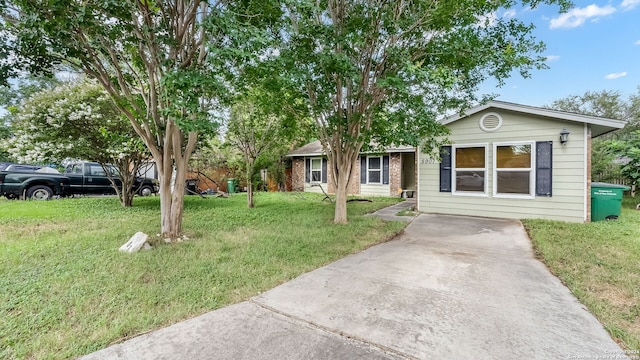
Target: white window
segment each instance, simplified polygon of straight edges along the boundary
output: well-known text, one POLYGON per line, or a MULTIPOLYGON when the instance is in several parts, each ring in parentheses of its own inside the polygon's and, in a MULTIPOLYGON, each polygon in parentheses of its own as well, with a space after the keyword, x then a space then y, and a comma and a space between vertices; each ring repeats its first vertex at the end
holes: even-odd
POLYGON ((311 182, 318 183, 322 182, 322 158, 312 158, 310 161, 310 166, 311 182))
POLYGON ((468 145, 454 145, 452 153, 453 187, 453 193, 459 195, 476 195, 487 196, 487 154, 487 144, 470 144, 468 145))
POLYGON ((535 177, 534 164, 535 143, 531 142, 520 142, 516 143, 494 143, 494 173, 493 192, 495 196, 500 197, 529 198, 533 198, 534 194, 535 177))
POLYGON ((382 157, 367 157, 367 184, 382 184, 382 157))

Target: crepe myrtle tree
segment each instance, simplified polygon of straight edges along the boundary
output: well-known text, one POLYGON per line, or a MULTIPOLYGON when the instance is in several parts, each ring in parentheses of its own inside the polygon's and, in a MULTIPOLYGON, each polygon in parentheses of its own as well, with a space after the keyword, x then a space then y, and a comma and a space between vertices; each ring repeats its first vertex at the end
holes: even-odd
POLYGON ((318 137, 328 158, 328 170, 336 188, 335 223, 347 223, 346 200, 347 186, 361 149, 372 143, 382 146, 396 144, 422 145, 423 149, 432 149, 447 131, 435 120, 452 111, 460 111, 485 97, 476 95, 479 84, 491 77, 501 84, 515 71, 526 77, 532 69, 544 68, 543 45, 531 36, 533 27, 515 18, 495 16, 498 12, 519 4, 534 8, 540 4, 557 5, 562 12, 571 5, 565 0, 531 0, 391 1, 369 0, 352 1, 340 0, 315 1, 309 0, 290 0, 283 3, 284 14, 281 45, 277 50, 278 55, 264 64, 269 74, 281 74, 275 79, 270 76, 266 84, 272 87, 274 95, 282 98, 282 109, 314 120, 318 137))
POLYGON ((127 121, 120 113, 104 89, 97 83, 85 79, 72 83, 61 84, 52 89, 45 89, 28 97, 20 104, 13 107, 10 126, 13 135, 0 141, 0 147, 4 149, 20 162, 31 163, 59 163, 65 158, 90 159, 98 162, 103 166, 123 206, 127 207, 132 206, 134 191, 133 187, 138 169, 142 161, 148 157, 148 152, 127 121), (119 187, 111 171, 107 171, 106 164, 112 164, 117 168, 121 182, 119 187))
MULTIPOLYGON (((11 131, 9 127, 0 118, 0 139, 5 139, 10 137, 11 135, 11 131)), ((13 159, 9 153, 5 149, 0 146, 0 162, 9 162, 13 160, 13 159)))
POLYGON ((255 89, 238 98, 231 110, 227 125, 226 142, 241 153, 244 161, 241 166, 244 171, 244 177, 247 182, 247 207, 254 208, 253 194, 256 169, 269 167, 290 150, 289 144, 297 142, 304 134, 308 127, 308 123, 298 122, 293 119, 278 112, 272 105, 267 94, 255 89))
MULTIPOLYGON (((5 110, 4 114, 0 115, 0 139, 7 139, 12 136, 12 131, 10 125, 13 118, 13 114, 18 110, 17 106, 28 97, 35 93, 46 89, 50 89, 60 84, 60 81, 54 77, 36 77, 28 75, 20 78, 13 79, 11 83, 4 86, 0 86, 0 106, 5 110)), ((0 147, 0 162, 12 162, 18 160, 10 156, 6 150, 0 147)), ((0 113, 4 112, 0 110, 0 113)))
POLYGON ((150 0, 88 0, 84 1, 50 0, 0 0, 0 37, 0 58, 0 82, 5 82, 18 71, 37 72, 49 71, 56 65, 61 64, 80 71, 97 80, 114 100, 120 113, 126 117, 151 154, 158 168, 160 202, 161 234, 166 239, 177 239, 181 234, 187 164, 196 146, 199 133, 216 130, 211 109, 220 95, 228 93, 235 77, 227 75, 233 61, 247 61, 255 52, 243 53, 237 45, 251 43, 253 25, 270 12, 278 13, 279 6, 270 7, 271 1, 183 0, 156 1, 150 0), (177 191, 172 191, 172 174, 176 171, 174 180, 177 191), (264 15, 256 17, 256 11, 264 15))

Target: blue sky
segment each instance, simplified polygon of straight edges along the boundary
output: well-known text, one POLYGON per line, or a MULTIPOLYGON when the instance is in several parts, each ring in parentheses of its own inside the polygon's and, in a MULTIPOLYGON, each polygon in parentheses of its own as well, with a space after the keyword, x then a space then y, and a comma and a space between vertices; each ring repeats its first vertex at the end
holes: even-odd
POLYGON ((535 106, 549 105, 553 100, 590 91, 613 90, 619 91, 625 96, 636 92, 640 82, 640 0, 614 0, 584 1, 574 0, 574 8, 563 14, 558 14, 558 7, 544 6, 534 9, 515 8, 502 11, 494 15, 504 17, 516 17, 528 23, 533 23, 536 27, 533 33, 536 38, 546 44, 547 48, 543 55, 547 57, 548 70, 533 71, 530 79, 524 79, 518 74, 514 74, 502 88, 495 88, 495 82, 488 82, 481 87, 481 93, 496 93, 501 95, 496 99, 535 106))
MULTIPOLYGON (((640 85, 640 0, 596 0, 590 1, 574 0, 574 7, 566 13, 559 15, 557 6, 541 6, 535 9, 520 7, 501 11, 493 15, 500 17, 516 17, 527 23, 533 23, 536 27, 533 33, 537 40, 542 41, 548 46, 543 55, 547 57, 549 69, 532 72, 532 78, 524 79, 516 73, 500 88, 496 88, 493 81, 486 82, 480 89, 480 93, 491 93, 500 94, 496 99, 535 106, 549 105, 554 100, 571 95, 580 95, 587 91, 616 90, 626 96, 637 92, 640 85)), ((0 115, 4 112, 0 107, 0 115)))

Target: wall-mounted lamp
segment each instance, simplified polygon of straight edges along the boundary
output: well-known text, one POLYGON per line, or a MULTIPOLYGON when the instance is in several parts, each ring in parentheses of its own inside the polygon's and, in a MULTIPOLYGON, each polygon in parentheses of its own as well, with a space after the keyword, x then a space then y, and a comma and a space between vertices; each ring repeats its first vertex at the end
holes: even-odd
POLYGON ((570 133, 566 128, 563 128, 560 133, 560 141, 562 145, 565 145, 568 141, 568 137, 570 133))

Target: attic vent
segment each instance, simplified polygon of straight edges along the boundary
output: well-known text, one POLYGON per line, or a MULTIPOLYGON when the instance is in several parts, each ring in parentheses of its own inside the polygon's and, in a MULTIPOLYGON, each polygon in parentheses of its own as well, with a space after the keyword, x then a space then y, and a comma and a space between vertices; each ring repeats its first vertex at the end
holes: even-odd
POLYGON ((499 114, 495 113, 487 113, 479 120, 479 125, 482 130, 486 132, 492 132, 497 130, 501 127, 503 122, 502 118, 499 114))

